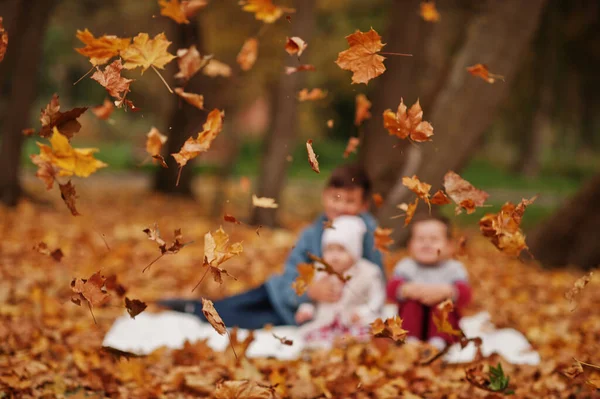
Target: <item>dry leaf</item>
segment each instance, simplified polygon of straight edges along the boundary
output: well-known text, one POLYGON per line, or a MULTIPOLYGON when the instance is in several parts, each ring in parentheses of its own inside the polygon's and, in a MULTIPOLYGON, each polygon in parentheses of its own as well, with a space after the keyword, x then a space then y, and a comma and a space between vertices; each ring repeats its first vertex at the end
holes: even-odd
POLYGON ((42 254, 47 255, 53 258, 56 262, 60 262, 64 255, 61 249, 59 248, 56 249, 52 251, 48 248, 47 244, 43 242, 40 242, 34 246, 33 249, 42 254))
POLYGON ((274 399, 278 397, 275 392, 274 388, 260 384, 254 381, 243 380, 245 381, 225 381, 218 384, 214 394, 214 399, 274 399))
POLYGON ((98 169, 108 166, 108 165, 94 158, 93 154, 99 150, 92 148, 72 148, 69 143, 67 138, 59 132, 55 126, 50 142, 51 147, 38 142, 37 144, 40 148, 40 159, 50 163, 58 168, 60 176, 68 176, 75 175, 81 177, 87 177, 93 173, 98 169))
POLYGON ((371 328, 371 334, 376 337, 389 338, 397 342, 404 342, 405 339, 409 331, 402 329, 402 320, 399 316, 395 316, 392 318, 387 318, 384 323, 381 318, 376 319, 375 321, 370 324, 371 328))
POLYGON ((132 319, 135 319, 135 317, 145 310, 147 307, 146 303, 136 299, 130 300, 130 299, 126 297, 125 300, 125 306, 127 311, 132 319))
POLYGON ((53 186, 55 179, 59 172, 59 168, 54 165, 50 162, 46 160, 42 159, 41 155, 35 154, 31 154, 30 158, 35 165, 38 166, 38 169, 35 176, 42 180, 46 185, 47 190, 50 190, 53 186))
POLYGON ((391 228, 387 229, 385 228, 377 227, 374 233, 374 247, 384 253, 389 253, 389 246, 393 243, 393 239, 390 236, 393 231, 391 228))
POLYGON ((242 243, 238 242, 230 244, 228 235, 221 227, 213 233, 207 232, 204 237, 204 249, 205 259, 208 266, 218 266, 231 258, 240 254, 243 250, 242 243))
POLYGON ((391 109, 386 109, 383 114, 384 126, 388 131, 390 135, 394 135, 402 139, 409 138, 416 142, 421 142, 430 141, 433 134, 433 126, 428 122, 422 120, 423 116, 423 112, 418 99, 408 110, 402 99, 395 114, 391 109))
POLYGON ((252 197, 252 204, 254 207, 267 208, 278 208, 278 204, 275 203, 275 199, 266 197, 257 197, 257 196, 253 194, 252 197))
POLYGON ((148 235, 148 239, 152 241, 155 241, 159 247, 161 253, 165 253, 166 251, 166 243, 162 238, 159 231, 157 223, 154 223, 154 227, 152 228, 147 228, 142 231, 148 235))
POLYGON ((464 208, 469 215, 475 211, 475 207, 479 207, 483 206, 489 194, 484 191, 477 189, 467 181, 461 178, 459 175, 452 171, 448 171, 445 175, 443 184, 447 194, 457 205, 456 210, 456 214, 460 214, 464 208))
POLYGON ((106 289, 110 291, 114 291, 119 297, 123 297, 126 294, 127 290, 123 285, 117 282, 117 276, 114 274, 108 277, 107 277, 105 281, 105 285, 106 289))
POLYGON ((580 362, 576 360, 574 360, 574 361, 569 368, 562 370, 561 373, 567 377, 571 379, 573 379, 577 377, 582 374, 583 374, 584 371, 582 366, 580 362))
POLYGON ((154 39, 150 39, 148 33, 139 33, 133 40, 131 45, 121 52, 121 57, 126 61, 122 68, 131 69, 142 68, 142 75, 148 68, 152 67, 160 69, 164 69, 165 65, 170 62, 176 57, 168 52, 167 49, 171 43, 167 39, 164 33, 157 34, 154 39))
POLYGON ((298 54, 296 55, 300 57, 302 53, 307 47, 307 43, 299 37, 295 36, 290 38, 286 37, 285 51, 290 55, 298 54))
POLYGON ((323 91, 322 89, 318 88, 313 88, 313 89, 309 91, 306 88, 301 90, 298 94, 298 98, 300 102, 307 101, 313 101, 322 99, 326 97, 327 95, 327 91, 323 91))
POLYGON ((436 8, 434 1, 427 1, 425 2, 421 2, 420 7, 420 14, 423 20, 429 22, 439 22, 440 18, 440 15, 436 8))
POLYGON ((381 38, 377 32, 371 28, 369 32, 362 32, 358 30, 354 33, 345 37, 350 48, 339 53, 336 63, 341 69, 353 71, 352 82, 354 84, 363 83, 367 84, 372 79, 382 74, 386 69, 383 62, 386 58, 378 54, 385 44, 382 44, 381 38))
POLYGON ((498 79, 504 81, 504 77, 502 75, 498 75, 490 73, 487 66, 484 64, 476 64, 466 68, 469 73, 474 76, 479 77, 489 83, 493 84, 497 78, 498 79))
POLYGON ((210 59, 210 57, 201 57, 195 45, 191 45, 188 49, 177 49, 177 61, 179 69, 178 73, 173 76, 176 78, 182 79, 186 81, 192 77, 206 65, 210 59))
POLYGON ((254 38, 249 38, 245 40, 245 41, 239 53, 236 58, 236 60, 240 67, 243 71, 247 71, 251 69, 255 63, 257 59, 258 53, 258 39, 254 38))
POLYGON ((280 337, 273 333, 272 332, 273 337, 277 339, 282 344, 288 346, 292 346, 293 344, 293 340, 289 339, 286 337, 280 337))
POLYGON ((61 197, 71 212, 74 217, 80 215, 77 210, 75 202, 78 197, 76 193, 75 187, 72 184, 70 179, 66 184, 58 184, 61 193, 61 197))
POLYGON ((221 131, 223 126, 223 122, 224 112, 214 108, 209 114, 206 121, 203 126, 203 131, 199 133, 195 140, 193 137, 188 138, 182 147, 179 153, 171 154, 181 168, 186 165, 188 161, 198 156, 201 152, 205 152, 209 150, 213 140, 216 138, 221 131))
POLYGON ((318 160, 316 155, 312 147, 312 140, 308 140, 306 144, 308 155, 308 157, 309 163, 311 167, 316 173, 320 173, 318 160))
POLYGON ((372 196, 373 201, 376 207, 378 208, 382 206, 384 202, 383 197, 378 193, 374 193, 372 196))
POLYGON ((81 300, 88 302, 87 303, 95 323, 96 321, 92 309, 95 306, 100 306, 108 302, 111 296, 102 290, 105 283, 105 278, 98 272, 92 275, 89 279, 73 279, 71 283, 71 290, 78 295, 71 296, 71 301, 76 305, 81 306, 81 300))
POLYGON ((121 76, 121 73, 123 66, 120 58, 109 65, 105 67, 104 71, 98 70, 90 77, 95 80, 107 90, 109 94, 116 99, 115 103, 119 108, 124 104, 126 95, 130 90, 130 85, 135 80, 125 78, 121 76))
POLYGON ((190 104, 199 109, 202 110, 204 109, 204 99, 203 95, 192 93, 184 92, 183 88, 175 88, 174 90, 177 95, 178 95, 190 104))
POLYGON ((91 108, 91 110, 94 114, 97 117, 102 120, 106 120, 110 118, 111 115, 114 110, 114 106, 112 102, 108 99, 105 99, 102 105, 95 107, 91 108))
POLYGON ((207 320, 211 325, 220 335, 224 335, 226 332, 226 326, 214 307, 213 302, 204 298, 201 298, 202 302, 202 311, 207 320))
POLYGON ((419 200, 418 196, 413 203, 406 204, 406 203, 399 204, 397 207, 401 210, 402 210, 406 213, 403 215, 399 215, 405 217, 404 227, 406 227, 411 221, 414 215, 418 205, 419 200))
POLYGON ((214 59, 210 59, 206 65, 203 70, 203 74, 210 77, 215 77, 219 76, 226 77, 230 77, 232 73, 232 70, 230 66, 220 61, 214 59))
POLYGON ((452 301, 448 299, 437 305, 433 313, 433 320, 434 324, 438 330, 440 332, 460 337, 464 335, 461 330, 456 330, 450 323, 448 319, 450 313, 454 311, 454 307, 452 301))
POLYGON ((341 273, 337 271, 327 262, 322 258, 315 255, 309 252, 308 253, 308 258, 315 262, 313 266, 316 271, 323 272, 330 275, 337 277, 342 283, 345 283, 351 279, 351 275, 345 276, 341 273))
POLYGON ((355 153, 360 142, 360 139, 356 137, 350 137, 343 155, 345 157, 343 158, 348 158, 351 153, 355 153))
POLYGON ((371 118, 371 114, 369 111, 371 107, 371 103, 364 94, 358 94, 355 100, 356 106, 355 115, 355 119, 354 123, 356 126, 360 126, 364 120, 371 118))
POLYGON ((187 18, 183 8, 179 1, 180 0, 158 0, 158 3, 161 8, 160 13, 162 15, 170 18, 179 24, 189 24, 190 22, 187 18))
POLYGON ((594 273, 591 270, 589 273, 583 276, 576 280, 571 288, 565 292, 565 298, 569 301, 572 306, 575 301, 575 299, 579 294, 591 280, 594 273))
POLYGON ((150 131, 147 133, 146 148, 147 153, 152 157, 160 155, 163 146, 166 142, 168 138, 164 135, 160 133, 159 129, 152 127, 150 131))
POLYGON ((294 12, 294 9, 285 8, 274 5, 271 0, 242 0, 238 3, 244 7, 241 8, 245 11, 254 13, 257 20, 260 20, 266 23, 272 23, 279 19, 283 14, 284 12, 289 13, 294 12))
POLYGON ((5 29, 3 25, 3 19, 4 18, 0 17, 0 62, 2 62, 6 53, 8 45, 8 33, 5 29))
POLYGON ((316 71, 316 69, 313 65, 307 64, 303 64, 296 67, 285 67, 285 74, 290 75, 297 72, 308 71, 316 71))
POLYGON ((192 242, 192 241, 185 243, 183 241, 183 237, 180 229, 176 229, 174 232, 174 240, 168 248, 165 242, 162 238, 159 231, 157 223, 154 223, 154 227, 144 229, 143 232, 147 234, 149 240, 156 242, 159 248, 161 255, 155 259, 142 270, 142 274, 148 269, 157 261, 163 256, 165 255, 178 253, 181 249, 192 242))
POLYGON ((96 66, 105 64, 112 58, 119 55, 119 53, 127 48, 131 42, 131 38, 122 38, 112 35, 106 35, 95 38, 91 32, 87 29, 83 31, 78 30, 76 34, 77 38, 87 46, 74 49, 79 53, 86 57, 88 57, 92 65, 96 66))
POLYGON ((309 286, 313 280, 315 273, 315 269, 312 263, 299 263, 297 266, 298 276, 292 284, 292 287, 298 296, 302 296, 307 290, 309 286))
POLYGON ((448 197, 442 190, 438 190, 430 199, 430 203, 432 204, 439 205, 444 205, 449 204, 452 202, 451 201, 448 197))
POLYGON ((33 135, 35 133, 35 129, 33 128, 24 128, 26 129, 22 129, 21 133, 25 136, 29 137, 33 135))
POLYGON ((332 119, 328 119, 330 120, 327 120, 326 124, 329 129, 333 128, 334 124, 334 120, 332 119))
POLYGON ((425 201, 430 206, 429 197, 430 196, 429 192, 431 188, 431 185, 420 181, 416 175, 413 175, 411 178, 407 177, 402 177, 402 184, 412 191, 420 198, 425 201))
POLYGON ((241 176, 243 177, 240 177, 240 187, 242 191, 242 192, 246 193, 250 191, 251 186, 251 182, 249 178, 245 176, 241 176))
POLYGON ((208 4, 208 0, 184 0, 181 2, 181 6, 184 13, 187 18, 191 18, 195 16, 199 10, 203 8, 208 4))
POLYGON ((59 96, 54 94, 49 104, 43 109, 41 111, 40 119, 42 127, 39 133, 40 136, 46 138, 50 136, 54 127, 58 128, 66 137, 70 138, 81 129, 81 124, 76 120, 89 108, 83 107, 75 108, 66 112, 60 112, 59 96))

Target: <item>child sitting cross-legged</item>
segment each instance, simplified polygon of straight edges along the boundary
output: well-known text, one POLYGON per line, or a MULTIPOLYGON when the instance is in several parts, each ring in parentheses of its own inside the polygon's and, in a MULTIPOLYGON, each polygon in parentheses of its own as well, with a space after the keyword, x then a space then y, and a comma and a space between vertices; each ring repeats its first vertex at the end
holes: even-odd
POLYGON ((460 311, 470 302, 471 292, 466 271, 462 263, 451 258, 454 247, 449 219, 443 217, 426 216, 419 218, 415 217, 411 223, 408 245, 409 257, 402 259, 394 268, 393 278, 387 284, 387 298, 399 304, 399 316, 403 319, 402 327, 408 331, 409 339, 426 341, 441 350, 448 344, 455 342, 457 338, 438 331, 433 321, 433 313, 436 305, 447 299, 453 300, 455 310, 449 316, 449 322, 456 330, 460 317, 460 311))
POLYGON ((301 327, 300 333, 308 347, 329 347, 336 338, 348 335, 361 339, 369 336, 369 324, 379 316, 385 301, 385 285, 382 271, 377 265, 363 258, 363 237, 367 229, 361 218, 356 216, 340 216, 333 221, 333 227, 325 230, 322 237, 323 260, 341 275, 350 279, 344 283, 336 275, 318 271, 313 280, 322 283, 326 281, 330 288, 341 295, 336 302, 327 302, 305 303, 300 306, 294 316, 298 324, 308 322, 301 327))

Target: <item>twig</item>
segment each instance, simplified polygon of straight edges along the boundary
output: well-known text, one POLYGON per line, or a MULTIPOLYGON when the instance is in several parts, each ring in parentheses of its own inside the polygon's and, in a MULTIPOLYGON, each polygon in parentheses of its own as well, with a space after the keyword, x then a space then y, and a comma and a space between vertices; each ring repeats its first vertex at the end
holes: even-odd
POLYGON ((160 253, 162 254, 155 259, 148 265, 142 270, 142 274, 143 273, 153 264, 157 261, 164 256, 164 253, 160 253))
POLYGON ((166 81, 160 73, 154 66, 155 65, 151 65, 152 68, 155 72, 160 78, 171 94, 173 94, 173 90, 170 87, 166 81))
POLYGON ((403 53, 387 52, 379 52, 379 54, 390 55, 403 56, 407 56, 411 57, 414 55, 412 54, 403 53))
POLYGON ((206 270, 204 274, 201 279, 192 290, 193 293, 197 287, 201 284, 207 273, 210 267, 209 265, 206 270))
POLYGON ((91 66, 93 67, 89 70, 81 77, 75 82, 72 84, 75 85, 85 78, 86 76, 90 74, 95 67, 96 66, 91 66))
POLYGON ((236 361, 239 360, 239 359, 236 352, 231 340, 231 336, 229 332, 230 331, 226 329, 226 332, 228 336, 230 345, 236 359, 236 361))

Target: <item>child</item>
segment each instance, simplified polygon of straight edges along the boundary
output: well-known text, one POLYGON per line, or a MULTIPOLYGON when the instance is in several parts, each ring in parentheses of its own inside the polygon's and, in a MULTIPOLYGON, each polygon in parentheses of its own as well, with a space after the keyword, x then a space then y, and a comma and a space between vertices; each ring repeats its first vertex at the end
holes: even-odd
POLYGON ((300 333, 309 346, 329 346, 335 338, 347 334, 362 338, 369 337, 369 324, 379 316, 385 301, 385 285, 382 271, 378 266, 363 258, 363 237, 367 230, 363 221, 358 216, 341 216, 333 221, 333 227, 325 230, 322 237, 323 260, 331 266, 337 273, 351 278, 344 284, 337 276, 318 271, 313 281, 325 281, 336 290, 342 292, 339 300, 334 302, 303 303, 298 309, 295 316, 297 324, 312 320, 302 326, 300 333))
MULTIPOLYGON (((382 261, 380 252, 374 248, 374 231, 377 226, 375 219, 368 212, 371 184, 366 174, 360 167, 353 165, 345 165, 335 169, 330 177, 322 194, 322 204, 325 211, 311 225, 304 229, 286 261, 283 273, 272 277, 260 286, 247 292, 214 302, 215 308, 227 326, 251 329, 257 329, 269 323, 273 325, 296 325, 294 316, 299 305, 308 302, 337 302, 341 296, 341 291, 336 289, 325 280, 315 282, 303 296, 298 297, 291 285, 298 275, 297 264, 311 262, 308 253, 321 256, 321 240, 325 223, 343 215, 359 215, 368 228, 363 241, 363 257, 371 261, 382 268, 382 261)), ((157 302, 175 311, 193 313, 204 320, 199 300, 172 299, 157 302)))
POLYGON ((387 286, 388 299, 395 301, 399 306, 399 315, 403 321, 403 328, 409 331, 408 335, 414 339, 426 341, 441 350, 448 344, 454 342, 457 338, 447 334, 439 332, 433 322, 432 314, 437 304, 449 298, 453 301, 456 310, 449 315, 449 322, 457 329, 460 316, 460 311, 471 299, 471 289, 468 283, 468 276, 462 263, 450 258, 453 251, 450 222, 447 218, 430 216, 413 219, 408 244, 409 258, 402 259, 395 267, 393 277, 387 286))

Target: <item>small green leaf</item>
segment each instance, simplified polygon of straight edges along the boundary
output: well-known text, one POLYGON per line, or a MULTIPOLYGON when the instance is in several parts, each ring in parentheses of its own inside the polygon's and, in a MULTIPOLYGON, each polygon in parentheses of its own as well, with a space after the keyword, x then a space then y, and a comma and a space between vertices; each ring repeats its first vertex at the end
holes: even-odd
POLYGON ((496 392, 503 392, 506 394, 511 394, 507 390, 509 383, 509 377, 505 375, 500 362, 496 368, 490 365, 489 370, 490 382, 488 386, 489 389, 496 392))

